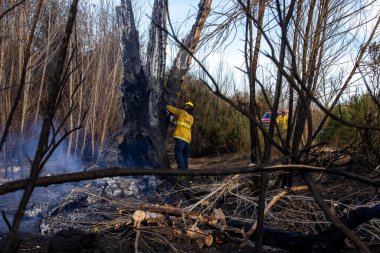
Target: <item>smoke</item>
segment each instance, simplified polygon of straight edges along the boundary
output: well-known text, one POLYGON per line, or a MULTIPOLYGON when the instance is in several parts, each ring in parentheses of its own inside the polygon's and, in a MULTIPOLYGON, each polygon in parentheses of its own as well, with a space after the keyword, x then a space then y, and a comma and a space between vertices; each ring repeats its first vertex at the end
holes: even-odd
MULTIPOLYGON (((40 123, 37 127, 31 128, 25 136, 20 136, 13 134, 8 137, 7 150, 1 154, 1 174, 5 175, 6 168, 8 179, 1 179, 3 184, 8 181, 26 178, 29 175, 31 162, 35 155, 37 148, 42 124, 40 123)), ((82 187, 84 183, 66 183, 68 184, 53 185, 43 188, 39 187, 35 189, 27 207, 24 218, 21 224, 20 232, 38 233, 39 229, 39 223, 42 218, 46 216, 51 208, 59 203, 76 187, 82 187)), ((67 140, 64 140, 53 153, 39 175, 43 176, 56 175, 67 173, 79 172, 85 170, 85 165, 82 161, 75 159, 73 154, 67 152, 68 148, 67 140)), ((11 224, 13 220, 13 217, 16 212, 23 193, 23 190, 18 191, 6 194, 0 196, 0 211, 4 212, 11 224)), ((7 233, 8 229, 4 220, 0 218, 0 233, 7 233)), ((52 133, 50 135, 49 142, 53 141, 52 133)), ((57 139, 61 137, 57 135, 57 139)), ((32 126, 31 122, 29 125, 32 126)))
MULTIPOLYGON (((52 185, 48 187, 38 187, 35 189, 27 207, 24 218, 21 224, 20 231, 27 233, 37 233, 49 231, 54 227, 49 218, 55 215, 54 210, 61 209, 67 202, 69 197, 77 190, 81 191, 86 184, 86 191, 91 191, 95 194, 107 197, 135 198, 139 199, 144 198, 152 194, 163 181, 153 176, 145 176, 141 177, 123 177, 105 178, 91 181, 91 183, 87 181, 76 183, 69 183, 56 185, 52 185)), ((13 161, 13 180, 27 177, 30 169, 30 162, 34 157, 37 149, 41 127, 32 129, 28 134, 29 138, 14 135, 8 140, 11 140, 8 147, 13 148, 18 146, 13 143, 21 143, 18 150, 14 152, 9 152, 9 160, 13 161)), ((69 146, 65 139, 53 153, 41 172, 40 176, 56 175, 84 171, 86 168, 91 169, 98 166, 91 166, 80 160, 75 158, 79 155, 68 152, 69 146)), ((4 212, 11 223, 16 212, 23 193, 23 190, 6 194, 0 196, 0 211, 4 212)), ((105 152, 99 160, 104 164, 116 162, 116 157, 107 156, 110 159, 105 159, 106 154, 105 152)), ((0 233, 7 233, 8 229, 4 220, 0 218, 0 233)), ((85 151, 84 157, 89 157, 92 159, 97 156, 85 151)), ((90 150, 90 143, 86 143, 83 150, 90 150)), ((7 170, 10 171, 11 163, 7 162, 7 170)), ((92 205, 84 201, 83 205, 92 205)), ((4 170, 5 164, 0 167, 4 170)), ((49 139, 52 141, 52 134, 49 139)), ((59 226, 58 230, 63 226, 59 226)))

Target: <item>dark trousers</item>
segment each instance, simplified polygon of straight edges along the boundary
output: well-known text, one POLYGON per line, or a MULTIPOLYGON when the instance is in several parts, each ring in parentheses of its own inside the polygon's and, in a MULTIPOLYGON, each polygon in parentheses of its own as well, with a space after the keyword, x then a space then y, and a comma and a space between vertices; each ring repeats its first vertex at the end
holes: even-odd
POLYGON ((183 170, 187 170, 188 168, 188 161, 190 150, 190 144, 180 139, 175 139, 175 156, 178 168, 178 169, 183 170))

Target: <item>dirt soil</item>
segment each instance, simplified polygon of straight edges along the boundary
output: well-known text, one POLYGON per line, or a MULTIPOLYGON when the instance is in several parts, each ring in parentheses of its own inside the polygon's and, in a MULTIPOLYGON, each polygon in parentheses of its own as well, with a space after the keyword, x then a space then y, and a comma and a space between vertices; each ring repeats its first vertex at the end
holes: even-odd
MULTIPOLYGON (((247 155, 239 154, 233 154, 231 155, 225 155, 209 157, 197 158, 190 158, 189 165, 189 169, 218 168, 238 167, 243 166, 247 166, 249 163, 249 158, 247 155)), ((28 252, 43 253, 48 252, 49 244, 52 240, 52 236, 44 236, 37 234, 30 234, 20 233, 19 238, 18 252, 28 252)), ((231 252, 234 249, 236 249, 235 245, 226 245, 222 248, 218 247, 213 248, 212 252, 231 252)), ((0 234, 0 245, 1 249, 6 240, 7 234, 0 234)), ((187 245, 189 252, 195 252, 199 249, 191 245, 187 245)), ((76 253, 76 250, 72 251, 73 250, 67 251, 63 250, 58 252, 62 253, 66 252, 71 253, 76 253)), ((160 249, 156 248, 157 252, 167 252, 167 249, 160 249)), ((175 161, 172 161, 171 167, 175 170, 176 166, 175 161)), ((244 250, 244 249, 239 252, 250 252, 251 249, 244 250)), ((96 252, 95 250, 87 249, 89 251, 82 251, 85 252, 96 252)), ((124 252, 130 252, 129 250, 124 252)), ((275 251, 269 251, 272 252, 277 252, 275 251)), ((211 252, 209 249, 208 252, 211 252)))
MULTIPOLYGON (((40 235, 20 234, 19 241, 18 252, 37 252, 62 253, 67 252, 71 253, 78 252, 108 252, 106 245, 110 243, 109 236, 107 240, 103 236, 83 235, 75 233, 81 233, 77 231, 71 231, 54 238, 40 235), (70 247, 66 247, 66 250, 59 250, 60 246, 54 245, 54 243, 63 238, 73 247, 69 250, 70 247), (88 247, 83 245, 83 241, 92 241, 95 243, 90 243, 88 247), (48 251, 49 243, 53 243, 50 247, 51 251, 48 251), (73 238, 67 239, 71 234, 73 238), (76 246, 79 242, 80 246, 76 246)), ((375 191, 369 187, 363 185, 352 181, 348 182, 339 177, 321 174, 316 176, 319 188, 321 189, 323 194, 327 199, 341 203, 348 206, 354 204, 361 205, 373 201, 379 201, 379 197, 375 191)), ((211 168, 226 168, 246 166, 249 165, 249 156, 240 154, 234 154, 232 155, 226 155, 202 158, 190 159, 190 169, 211 168)), ((237 244, 230 243, 221 245, 214 246, 200 250, 193 244, 190 243, 185 245, 180 245, 185 252, 241 252, 253 252, 253 248, 240 249, 237 244)), ((162 247, 162 245, 155 248, 150 252, 166 252, 170 251, 170 246, 162 247)), ((111 252, 133 252, 133 242, 131 242, 130 247, 111 252)), ((286 252, 286 251, 270 247, 266 247, 264 252, 286 252)), ((0 246, 5 242, 6 235, 2 234, 0 237, 0 246)), ((207 184, 211 182, 208 178, 202 178, 199 183, 203 183, 207 184)), ((296 176, 295 184, 301 184, 300 176, 296 176)), ((225 208, 228 208, 228 202, 220 204, 225 208)), ((344 210, 336 210, 336 212, 344 212, 344 210)), ((356 252, 349 250, 345 252, 356 252)), ((175 164, 171 167, 175 168, 175 164)))

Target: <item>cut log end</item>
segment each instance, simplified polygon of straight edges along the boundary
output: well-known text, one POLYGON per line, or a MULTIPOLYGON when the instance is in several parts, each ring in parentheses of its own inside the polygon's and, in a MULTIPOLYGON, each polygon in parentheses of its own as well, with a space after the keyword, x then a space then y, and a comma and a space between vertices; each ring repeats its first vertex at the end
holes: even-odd
POLYGON ((206 246, 210 247, 212 245, 213 241, 213 236, 212 235, 208 235, 207 237, 206 235, 205 242, 206 246))
POLYGON ((136 210, 133 215, 134 225, 134 227, 138 228, 139 227, 140 227, 141 222, 145 220, 146 215, 145 211, 140 210, 136 210))

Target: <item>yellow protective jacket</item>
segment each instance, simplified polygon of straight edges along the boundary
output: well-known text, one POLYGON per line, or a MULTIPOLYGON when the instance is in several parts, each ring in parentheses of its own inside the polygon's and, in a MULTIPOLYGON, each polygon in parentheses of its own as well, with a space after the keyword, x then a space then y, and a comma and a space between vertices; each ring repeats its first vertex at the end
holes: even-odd
POLYGON ((288 116, 286 115, 282 116, 284 115, 279 115, 277 118, 277 123, 280 128, 282 128, 286 130, 288 127, 288 116))
POLYGON ((184 110, 179 109, 169 105, 166 108, 168 112, 176 116, 177 118, 177 124, 175 129, 173 135, 174 138, 183 140, 190 144, 191 140, 191 127, 193 124, 193 116, 188 113, 184 110))

